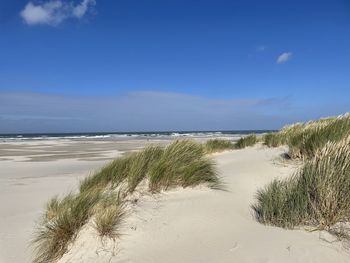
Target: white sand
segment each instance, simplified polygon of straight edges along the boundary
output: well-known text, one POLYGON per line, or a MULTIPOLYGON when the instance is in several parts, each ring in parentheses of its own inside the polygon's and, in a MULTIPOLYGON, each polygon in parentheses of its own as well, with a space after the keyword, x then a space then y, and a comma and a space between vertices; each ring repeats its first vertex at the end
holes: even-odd
MULTIPOLYGON (((112 146, 106 149, 101 149, 99 157, 104 157, 103 161, 93 156, 90 161, 86 161, 69 156, 64 159, 59 155, 63 152, 71 153, 75 156, 81 147, 74 142, 49 140, 48 142, 44 140, 39 142, 22 142, 4 143, 0 144, 0 152, 2 159, 0 157, 0 263, 24 263, 31 262, 31 250, 29 246, 35 224, 35 222, 43 211, 46 202, 55 195, 63 195, 71 191, 75 191, 77 187, 79 179, 106 163, 106 159, 118 156, 120 152, 111 150, 112 146), (45 155, 51 151, 49 161, 40 161, 41 156, 45 155), (70 149, 74 147, 78 149, 75 152, 70 149), (37 161, 28 161, 35 157, 37 161), (13 155, 6 154, 11 152, 13 155)), ((89 157, 89 151, 86 158, 89 157)))
POLYGON ((255 221, 250 206, 254 201, 255 191, 277 177, 287 177, 294 171, 291 166, 276 165, 274 161, 283 151, 283 149, 269 149, 256 147, 220 154, 215 156, 222 179, 226 183, 227 191, 208 190, 204 188, 196 189, 175 190, 156 197, 143 197, 132 210, 126 220, 122 230, 123 236, 114 243, 110 240, 103 245, 97 237, 94 229, 90 226, 85 227, 70 250, 59 262, 64 263, 95 263, 112 262, 116 263, 135 262, 149 263, 209 262, 326 262, 350 262, 350 255, 341 242, 334 241, 332 237, 322 232, 314 232, 310 233, 302 230, 285 230, 280 228, 262 225, 255 221), (114 257, 113 252, 118 252, 114 257))
POLYGON ((55 195, 62 195, 68 192, 76 189, 79 179, 100 165, 105 162, 97 162, 78 161, 74 160, 63 160, 48 162, 26 162, 2 161, 1 166, 0 191, 0 263, 23 263, 30 262, 30 250, 28 246, 35 224, 34 224, 43 210, 44 206, 48 199, 55 195))
POLYGON ((150 143, 165 144, 169 142, 168 140, 159 140, 155 138, 151 140, 143 139, 103 140, 82 139, 76 140, 61 139, 29 140, 23 141, 17 140, 0 142, 0 263, 24 263, 31 262, 31 250, 28 246, 35 226, 35 222, 43 211, 46 202, 55 195, 62 195, 77 189, 79 179, 91 172, 122 153, 139 149, 150 143))

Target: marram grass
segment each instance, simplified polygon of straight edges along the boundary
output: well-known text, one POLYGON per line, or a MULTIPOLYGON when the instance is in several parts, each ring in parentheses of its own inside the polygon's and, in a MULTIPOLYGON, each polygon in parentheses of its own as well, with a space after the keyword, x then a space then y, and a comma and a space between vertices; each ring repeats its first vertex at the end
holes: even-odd
POLYGON ((310 225, 322 229, 326 229, 339 222, 349 222, 350 217, 350 138, 349 136, 338 142, 328 142, 322 149, 317 150, 313 158, 306 161, 300 170, 291 178, 283 181, 275 180, 266 187, 257 193, 257 203, 253 205, 253 209, 257 218, 261 223, 274 225, 282 227, 292 228, 298 225, 310 225))
POLYGON ((70 241, 74 239, 76 235, 81 228, 88 220, 92 214, 92 209, 101 198, 101 193, 94 191, 88 192, 90 193, 72 194, 68 195, 62 199, 54 198, 49 201, 46 213, 43 215, 35 233, 35 237, 33 243, 36 253, 33 262, 38 263, 51 262, 61 257, 65 252, 70 241))
POLYGON ((92 221, 95 228, 100 235, 115 238, 119 233, 119 227, 125 213, 125 197, 133 193, 142 182, 148 182, 148 191, 157 192, 174 187, 191 187, 202 184, 215 188, 220 188, 220 183, 213 161, 206 156, 206 151, 203 145, 187 140, 176 141, 164 148, 153 146, 148 147, 141 151, 117 159, 104 167, 99 171, 82 180, 80 184, 79 192, 75 194, 69 194, 61 199, 55 197, 48 202, 45 212, 38 225, 33 242, 35 249, 34 263, 53 262, 62 256, 66 251, 69 243, 73 241, 81 228, 87 223, 92 221))
POLYGON ((258 141, 258 139, 256 135, 254 134, 250 134, 252 135, 245 136, 241 138, 236 142, 235 147, 237 149, 243 149, 243 148, 255 145, 258 141))
POLYGON ((132 160, 130 163, 127 180, 128 180, 128 188, 129 192, 133 192, 141 181, 147 176, 149 175, 149 172, 164 154, 164 150, 160 147, 147 147, 142 151, 134 154, 130 157, 132 160))
POLYGON ((202 183, 206 183, 210 186, 215 187, 219 182, 218 178, 215 171, 213 162, 205 156, 205 152, 201 144, 185 140, 183 141, 177 141, 167 146, 162 155, 158 160, 151 168, 149 172, 149 185, 150 191, 155 192, 162 190, 166 190, 171 187, 178 186, 186 187, 191 186, 195 186, 202 183))
POLYGON ((113 239, 119 236, 119 227, 123 219, 125 214, 125 210, 124 203, 120 195, 115 193, 110 193, 112 194, 105 195, 98 204, 94 207, 94 226, 97 231, 100 235, 102 237, 106 236, 113 239))
POLYGON ((234 145, 231 141, 224 139, 211 139, 207 140, 204 146, 207 153, 221 152, 222 151, 234 149, 234 145))
POLYGON ((127 178, 130 164, 131 160, 130 155, 125 157, 121 157, 115 160, 108 164, 99 171, 87 177, 80 182, 80 192, 90 191, 93 189, 104 189, 108 187, 108 186, 112 188, 117 186, 121 183, 127 178))
POLYGON ((107 165, 101 170, 93 175, 88 177, 81 182, 80 189, 81 192, 87 191, 98 188, 115 187, 123 183, 127 185, 128 192, 132 193, 143 180, 149 180, 149 189, 154 192, 166 189, 172 186, 183 186, 183 187, 196 185, 200 183, 207 183, 211 185, 218 181, 214 166, 211 160, 206 157, 206 152, 201 144, 188 140, 180 140, 174 142, 163 149, 163 148, 155 146, 150 146, 139 152, 118 159, 107 165), (203 176, 200 175, 203 171, 203 176))
POLYGON ((350 118, 348 117, 339 118, 329 119, 321 121, 314 125, 311 125, 311 127, 307 128, 300 134, 296 134, 295 136, 291 137, 288 144, 290 149, 290 154, 292 158, 312 158, 320 148, 321 150, 323 146, 330 141, 333 142, 337 142, 341 140, 350 134, 350 118))
POLYGON ((305 123, 299 123, 287 126, 278 132, 268 134, 263 137, 264 144, 270 147, 275 147, 281 145, 289 145, 289 154, 291 158, 297 158, 302 159, 306 158, 309 159, 315 156, 316 152, 324 147, 327 142, 337 142, 348 136, 350 133, 350 115, 344 115, 342 116, 322 119, 317 121, 312 121, 305 123))

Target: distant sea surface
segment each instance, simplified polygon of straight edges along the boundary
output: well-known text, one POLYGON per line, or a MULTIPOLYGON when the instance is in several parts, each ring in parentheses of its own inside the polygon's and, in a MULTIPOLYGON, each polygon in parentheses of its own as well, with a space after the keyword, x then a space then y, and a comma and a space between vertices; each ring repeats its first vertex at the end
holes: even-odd
POLYGON ((0 134, 0 141, 10 141, 17 140, 15 141, 32 140, 53 140, 62 139, 81 140, 94 139, 107 140, 130 139, 148 139, 146 138, 158 139, 156 138, 163 139, 161 138, 167 139, 177 137, 236 137, 253 133, 257 134, 261 134, 273 131, 274 130, 235 130, 233 131, 173 131, 157 132, 159 131, 151 132, 100 132, 90 133, 92 132, 84 133, 41 133, 19 134, 0 134))

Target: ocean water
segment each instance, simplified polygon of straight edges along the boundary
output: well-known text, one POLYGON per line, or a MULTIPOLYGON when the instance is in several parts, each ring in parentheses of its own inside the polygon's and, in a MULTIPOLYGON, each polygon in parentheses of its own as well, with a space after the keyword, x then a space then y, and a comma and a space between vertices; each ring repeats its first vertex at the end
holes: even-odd
POLYGON ((232 131, 167 131, 157 132, 159 131, 151 132, 116 132, 76 133, 42 133, 20 134, 0 134, 0 141, 14 141, 37 140, 56 140, 60 139, 83 140, 110 140, 135 139, 166 138, 189 137, 187 138, 196 137, 196 138, 201 137, 207 138, 210 137, 238 137, 249 134, 253 133, 257 134, 261 134, 273 131, 271 130, 236 130, 232 131))

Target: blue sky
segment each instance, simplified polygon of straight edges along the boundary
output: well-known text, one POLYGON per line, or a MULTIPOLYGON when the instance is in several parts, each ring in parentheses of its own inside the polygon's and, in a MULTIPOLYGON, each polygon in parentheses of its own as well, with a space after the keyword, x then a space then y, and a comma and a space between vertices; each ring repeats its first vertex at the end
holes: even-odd
POLYGON ((279 128, 287 123, 343 113, 350 110, 350 2, 346 0, 291 1, 155 0, 44 0, 40 1, 12 0, 0 2, 0 132, 51 132, 161 130, 266 129, 279 128))

